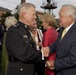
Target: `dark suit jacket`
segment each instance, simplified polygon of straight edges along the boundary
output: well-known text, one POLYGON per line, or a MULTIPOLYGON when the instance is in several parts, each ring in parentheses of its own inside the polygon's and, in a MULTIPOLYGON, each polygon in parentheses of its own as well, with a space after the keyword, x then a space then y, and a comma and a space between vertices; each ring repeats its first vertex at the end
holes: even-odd
POLYGON ((17 25, 15 25, 9 28, 6 35, 6 45, 8 52, 9 58, 12 57, 13 57, 18 60, 14 60, 14 61, 9 59, 10 62, 8 68, 8 74, 6 75, 34 75, 34 63, 38 62, 42 60, 42 55, 41 51, 39 51, 34 48, 35 46, 35 44, 31 36, 29 31, 29 27, 26 25, 20 22, 18 22, 17 25))
POLYGON ((55 51, 56 51, 56 58, 55 63, 55 67, 57 74, 58 75, 76 75, 76 21, 74 24, 65 35, 63 39, 60 41, 61 36, 63 29, 63 27, 60 31, 60 33, 58 37, 57 41, 50 46, 49 45, 51 52, 51 53, 55 51))

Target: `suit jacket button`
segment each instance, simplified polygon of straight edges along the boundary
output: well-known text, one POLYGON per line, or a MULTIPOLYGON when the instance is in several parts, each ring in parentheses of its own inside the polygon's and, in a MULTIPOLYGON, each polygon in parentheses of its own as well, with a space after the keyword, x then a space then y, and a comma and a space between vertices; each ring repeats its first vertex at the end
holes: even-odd
POLYGON ((23 68, 20 68, 20 71, 23 71, 23 68))

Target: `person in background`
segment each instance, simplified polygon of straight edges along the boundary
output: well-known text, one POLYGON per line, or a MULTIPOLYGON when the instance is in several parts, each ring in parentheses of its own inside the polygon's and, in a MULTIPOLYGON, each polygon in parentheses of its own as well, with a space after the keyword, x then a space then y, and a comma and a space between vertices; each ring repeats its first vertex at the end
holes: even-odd
MULTIPOLYGON (((58 36, 58 32, 54 29, 54 25, 56 22, 56 21, 53 15, 49 14, 44 14, 44 16, 43 14, 41 18, 42 22, 42 25, 43 29, 47 30, 44 32, 42 44, 43 44, 43 47, 46 47, 50 45, 54 42, 55 42, 58 36)), ((47 67, 46 68, 45 72, 46 74, 47 75, 54 75, 54 70, 52 70, 47 67)), ((54 52, 52 55, 51 53, 47 59, 48 60, 55 60, 55 58, 56 54, 54 52)))
MULTIPOLYGON (((37 24, 35 22, 35 24, 31 26, 31 34, 36 44, 36 48, 37 50, 41 50, 42 45, 42 41, 43 35, 42 30, 37 28, 37 24)), ((45 71, 44 60, 42 60, 42 61, 35 64, 35 70, 37 75, 44 75, 45 71)))
POLYGON ((3 75, 7 75, 7 68, 9 61, 8 62, 8 57, 7 50, 5 46, 5 41, 6 33, 11 26, 16 24, 17 23, 17 19, 13 16, 9 16, 7 17, 6 17, 5 21, 6 31, 4 35, 4 39, 2 49, 2 73, 3 75))
POLYGON ((34 64, 43 60, 44 60, 44 57, 48 57, 49 55, 49 50, 45 50, 41 49, 43 50, 38 50, 36 49, 36 45, 31 35, 29 27, 32 25, 34 25, 34 23, 36 20, 36 10, 34 5, 30 3, 23 3, 19 5, 18 9, 19 21, 15 25, 10 27, 7 32, 6 37, 6 38, 5 42, 8 54, 9 62, 8 66, 7 75, 35 75, 35 69, 34 64))
POLYGON ((8 30, 11 26, 16 24, 17 23, 17 19, 13 16, 9 16, 7 17, 6 17, 5 21, 6 31, 8 31, 8 30))
POLYGON ((2 54, 2 47, 3 43, 4 33, 3 27, 0 23, 0 75, 2 74, 1 68, 1 64, 2 56, 1 58, 2 54))
POLYGON ((4 34, 3 26, 0 24, 0 52, 2 49, 2 47, 4 34))
POLYGON ((33 38, 36 43, 36 46, 37 50, 41 50, 40 49, 42 46, 42 41, 43 35, 42 30, 37 28, 37 24, 36 23, 30 27, 31 31, 31 34, 33 38))
POLYGON ((59 27, 55 30, 59 33, 60 31, 60 26, 58 26, 59 27))
POLYGON ((76 7, 70 4, 66 4, 62 6, 59 12, 59 16, 60 24, 61 27, 59 35, 57 41, 53 43, 53 44, 48 47, 46 47, 43 49, 49 50, 50 48, 50 53, 56 52, 56 57, 55 61, 48 61, 47 64, 50 69, 55 69, 56 70, 56 74, 59 75, 76 75, 76 7))

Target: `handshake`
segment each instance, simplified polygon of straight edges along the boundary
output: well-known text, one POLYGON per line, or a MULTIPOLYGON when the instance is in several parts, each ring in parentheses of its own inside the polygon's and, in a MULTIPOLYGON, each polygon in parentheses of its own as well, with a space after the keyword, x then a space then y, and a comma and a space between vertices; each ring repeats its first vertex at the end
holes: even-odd
POLYGON ((48 57, 50 53, 50 51, 49 47, 42 47, 41 49, 42 53, 43 51, 44 57, 48 57))
POLYGON ((46 62, 45 66, 52 70, 55 69, 54 64, 54 60, 50 60, 46 61, 46 62))
MULTIPOLYGON (((46 61, 46 62, 45 66, 48 67, 48 68, 53 70, 55 68, 54 65, 54 61, 53 60, 50 60, 46 61)), ((48 57, 50 53, 50 51, 49 47, 42 47, 41 51, 43 52, 44 56, 44 57, 48 57)))

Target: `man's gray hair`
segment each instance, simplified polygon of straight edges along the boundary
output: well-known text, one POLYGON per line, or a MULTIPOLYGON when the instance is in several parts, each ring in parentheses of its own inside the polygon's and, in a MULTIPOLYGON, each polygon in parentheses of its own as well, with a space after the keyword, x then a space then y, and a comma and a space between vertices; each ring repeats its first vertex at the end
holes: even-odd
MULTIPOLYGON (((18 11, 19 16, 22 11, 26 11, 27 10, 31 7, 35 8, 35 5, 31 3, 22 3, 20 6, 19 4, 18 11)), ((31 13, 31 12, 30 11, 30 13, 31 13)))
POLYGON ((68 16, 71 15, 76 21, 76 7, 72 5, 68 4, 66 4, 62 6, 63 7, 61 8, 66 7, 67 11, 65 12, 68 16))

